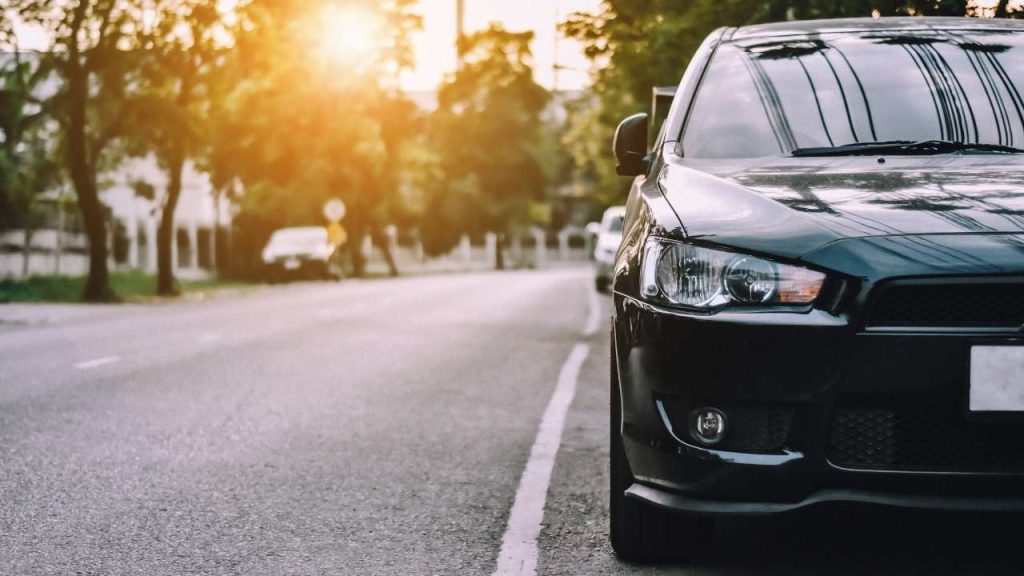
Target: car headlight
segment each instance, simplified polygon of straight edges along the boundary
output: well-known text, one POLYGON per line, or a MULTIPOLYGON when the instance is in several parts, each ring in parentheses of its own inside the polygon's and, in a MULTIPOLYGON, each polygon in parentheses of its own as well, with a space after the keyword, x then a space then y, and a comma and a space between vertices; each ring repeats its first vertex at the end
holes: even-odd
POLYGON ((650 238, 645 245, 640 279, 642 297, 657 303, 708 310, 730 305, 755 306, 796 306, 810 304, 818 297, 826 277, 823 273, 796 266, 782 264, 751 256, 700 247, 685 243, 657 238, 650 238))

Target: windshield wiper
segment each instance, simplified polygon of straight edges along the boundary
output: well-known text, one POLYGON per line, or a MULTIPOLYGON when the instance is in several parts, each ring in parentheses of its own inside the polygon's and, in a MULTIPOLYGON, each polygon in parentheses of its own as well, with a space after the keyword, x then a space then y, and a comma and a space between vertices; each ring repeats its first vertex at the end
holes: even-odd
POLYGON ((1024 153, 1024 149, 995 144, 970 143, 938 140, 929 140, 925 141, 896 141, 855 143, 840 146, 826 147, 798 148, 791 153, 793 157, 829 156, 886 155, 923 155, 957 153, 977 153, 1010 154, 1024 153))

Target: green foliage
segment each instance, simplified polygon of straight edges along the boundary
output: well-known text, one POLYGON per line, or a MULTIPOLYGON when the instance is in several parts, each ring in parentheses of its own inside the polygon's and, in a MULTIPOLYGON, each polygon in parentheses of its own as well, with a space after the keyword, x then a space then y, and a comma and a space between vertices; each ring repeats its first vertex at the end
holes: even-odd
POLYGON ((144 15, 164 5, 160 0, 9 0, 8 11, 39 28, 49 38, 50 46, 42 53, 35 55, 47 80, 59 80, 53 85, 58 89, 42 103, 47 114, 59 123, 66 141, 71 130, 81 129, 88 152, 83 160, 94 183, 98 172, 118 164, 121 158, 110 146, 125 132, 128 119, 127 106, 128 98, 139 77, 138 59, 132 55, 142 48, 149 33, 143 26, 144 15), (72 128, 74 115, 80 107, 84 113, 82 126, 72 128))
POLYGON ((214 84, 221 78, 218 64, 229 47, 230 37, 224 14, 206 0, 176 0, 155 5, 149 17, 151 25, 139 34, 137 50, 131 55, 136 75, 132 93, 127 95, 124 113, 127 117, 122 136, 126 152, 136 155, 154 154, 163 168, 167 169, 175 157, 200 158, 209 139, 211 96, 218 90, 214 84))
POLYGON ((344 224, 350 233, 350 245, 360 242, 363 233, 379 226, 393 213, 398 180, 394 167, 405 140, 415 133, 416 108, 397 91, 397 72, 411 63, 409 33, 419 25, 419 19, 409 12, 412 2, 404 0, 385 3, 356 1, 313 4, 302 0, 254 0, 241 11, 237 44, 223 70, 229 90, 214 100, 215 136, 210 165, 215 182, 241 181, 245 189, 237 222, 248 243, 241 249, 255 255, 274 228, 289 225, 323 223, 321 208, 326 199, 339 196, 349 208, 344 224), (356 11, 378 18, 383 35, 371 57, 354 62, 325 49, 321 22, 329 10, 356 11))
POLYGON ((462 234, 504 233, 529 221, 529 202, 543 198, 548 184, 548 174, 542 159, 542 114, 550 95, 533 80, 529 45, 533 32, 510 32, 495 24, 487 29, 466 37, 460 47, 464 60, 462 67, 439 90, 439 107, 431 119, 430 144, 437 152, 443 181, 432 186, 421 231, 426 249, 431 254, 444 253, 453 247, 462 234))
POLYGON ((46 68, 39 58, 26 59, 17 50, 1 57, 0 64, 0 230, 15 227, 33 228, 37 223, 34 201, 38 194, 56 185, 61 180, 52 131, 47 132, 45 124, 47 117, 40 102, 36 101, 33 93, 45 76, 46 68))

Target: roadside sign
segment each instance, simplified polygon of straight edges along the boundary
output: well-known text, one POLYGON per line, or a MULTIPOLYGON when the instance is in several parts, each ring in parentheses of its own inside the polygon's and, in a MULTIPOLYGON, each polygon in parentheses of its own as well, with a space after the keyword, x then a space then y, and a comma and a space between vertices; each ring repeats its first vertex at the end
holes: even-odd
POLYGON ((347 233, 343 226, 337 222, 333 222, 327 226, 328 239, 329 243, 336 247, 340 247, 346 243, 348 238, 347 233))
POLYGON ((323 215, 329 222, 336 223, 341 221, 344 217, 346 213, 346 207, 343 201, 337 198, 333 198, 324 203, 323 210, 323 215))

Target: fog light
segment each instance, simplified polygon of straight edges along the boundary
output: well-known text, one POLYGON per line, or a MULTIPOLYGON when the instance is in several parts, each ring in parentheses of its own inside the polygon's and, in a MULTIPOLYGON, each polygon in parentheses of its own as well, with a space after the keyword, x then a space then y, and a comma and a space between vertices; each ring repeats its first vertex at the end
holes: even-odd
POLYGON ((713 408, 701 408, 694 411, 691 416, 690 423, 690 433, 693 438, 699 442, 706 445, 712 445, 721 441, 724 437, 726 430, 726 418, 724 413, 717 409, 713 408))

